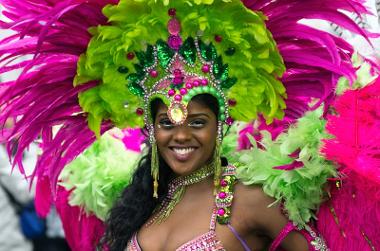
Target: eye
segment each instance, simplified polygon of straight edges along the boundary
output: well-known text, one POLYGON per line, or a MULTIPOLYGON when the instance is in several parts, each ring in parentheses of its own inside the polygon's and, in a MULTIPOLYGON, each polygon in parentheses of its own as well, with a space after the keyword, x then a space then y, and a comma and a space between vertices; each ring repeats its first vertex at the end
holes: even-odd
POLYGON ((169 120, 171 119, 166 118, 162 118, 164 119, 160 119, 159 122, 159 126, 165 129, 170 129, 174 127, 174 124, 169 120))
POLYGON ((191 121, 190 121, 188 125, 189 127, 198 128, 202 128, 206 125, 207 121, 203 119, 195 119, 191 121))

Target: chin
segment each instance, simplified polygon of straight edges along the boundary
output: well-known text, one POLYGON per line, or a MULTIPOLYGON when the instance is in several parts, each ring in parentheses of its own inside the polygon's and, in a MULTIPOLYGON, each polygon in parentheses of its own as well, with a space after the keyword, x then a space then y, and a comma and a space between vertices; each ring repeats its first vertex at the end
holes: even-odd
POLYGON ((192 173, 201 167, 196 167, 193 165, 189 163, 170 163, 169 166, 172 170, 177 176, 183 176, 188 175, 192 173))

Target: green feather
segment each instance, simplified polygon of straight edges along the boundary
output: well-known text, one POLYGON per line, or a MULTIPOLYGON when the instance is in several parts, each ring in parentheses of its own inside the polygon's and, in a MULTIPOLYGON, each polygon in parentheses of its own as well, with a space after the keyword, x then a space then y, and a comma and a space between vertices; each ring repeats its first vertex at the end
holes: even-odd
POLYGON ((258 184, 262 185, 264 192, 279 201, 283 201, 289 216, 289 219, 299 226, 303 226, 313 218, 315 218, 315 212, 323 200, 324 195, 324 187, 328 178, 333 177, 337 175, 334 165, 323 158, 319 152, 322 140, 330 137, 325 131, 325 120, 321 119, 322 109, 308 113, 286 132, 279 135, 277 139, 273 141, 269 132, 262 131, 263 140, 259 143, 263 148, 258 148, 256 142, 252 139, 253 146, 252 149, 239 152, 239 167, 237 170, 237 176, 246 185, 258 184), (303 163, 303 167, 287 171, 283 170, 273 169, 277 166, 289 164, 295 160, 288 155, 299 149, 300 151, 299 156, 296 160, 303 163))
POLYGON ((126 150, 122 142, 110 135, 104 134, 92 145, 84 152, 64 168, 60 178, 62 179, 61 185, 68 190, 72 190, 69 200, 70 205, 74 206, 78 206, 84 209, 86 213, 94 213, 100 219, 104 220, 108 212, 125 187, 130 183, 134 172, 141 154, 126 150))

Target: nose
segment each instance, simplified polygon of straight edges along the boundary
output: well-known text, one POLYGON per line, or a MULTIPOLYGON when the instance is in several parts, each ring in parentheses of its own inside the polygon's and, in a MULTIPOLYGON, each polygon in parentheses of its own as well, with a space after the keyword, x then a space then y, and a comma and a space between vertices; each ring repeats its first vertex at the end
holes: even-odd
POLYGON ((175 127, 173 138, 174 140, 175 141, 179 143, 190 141, 192 136, 191 131, 189 127, 185 125, 179 125, 175 127))

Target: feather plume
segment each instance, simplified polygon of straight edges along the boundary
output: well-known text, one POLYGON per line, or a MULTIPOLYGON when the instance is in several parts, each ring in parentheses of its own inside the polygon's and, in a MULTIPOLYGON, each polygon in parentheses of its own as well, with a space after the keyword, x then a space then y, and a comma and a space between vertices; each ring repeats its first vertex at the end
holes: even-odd
POLYGON ((311 27, 301 22, 310 19, 317 19, 332 22, 342 27, 367 38, 369 33, 359 27, 342 11, 354 12, 359 15, 368 13, 361 0, 340 0, 334 1, 322 0, 299 1, 295 0, 243 0, 244 4, 250 9, 262 11, 268 18, 266 22, 268 28, 271 32, 277 44, 286 66, 287 70, 281 80, 286 88, 288 98, 286 102, 285 118, 293 120, 299 118, 308 110, 317 108, 322 102, 326 103, 326 108, 332 101, 337 80, 343 76, 347 78, 352 82, 355 78, 355 70, 351 62, 352 47, 347 42, 328 33, 311 27), (309 107, 309 102, 314 99, 320 100, 314 107, 309 107))
POLYGON ((380 79, 362 89, 346 91, 334 104, 337 114, 328 117, 327 129, 335 138, 326 140, 323 148, 323 152, 328 160, 336 162, 342 175, 341 189, 333 188, 331 193, 332 198, 327 204, 323 206, 318 216, 319 220, 318 224, 332 250, 376 250, 380 245, 380 230, 379 226, 380 221, 380 136, 378 132, 380 125, 380 79))

